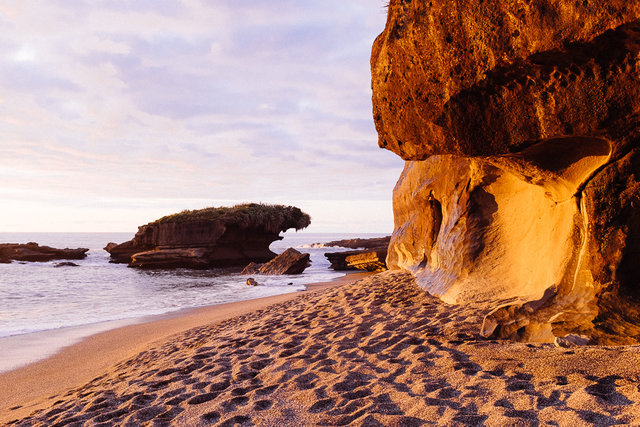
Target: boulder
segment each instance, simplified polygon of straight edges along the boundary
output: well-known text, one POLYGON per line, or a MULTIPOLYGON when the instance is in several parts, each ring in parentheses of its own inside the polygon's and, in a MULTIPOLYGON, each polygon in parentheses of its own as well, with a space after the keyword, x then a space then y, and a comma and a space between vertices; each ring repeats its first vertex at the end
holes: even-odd
POLYGON ((328 253, 324 254, 331 264, 330 268, 337 271, 360 270, 375 272, 385 271, 387 269, 385 260, 387 256, 387 247, 383 247, 375 249, 369 249, 328 253))
POLYGON ((90 250, 86 248, 70 249, 59 249, 46 246, 41 246, 34 242, 30 242, 26 244, 20 244, 10 243, 0 244, 0 259, 11 261, 12 260, 32 262, 45 262, 54 260, 73 259, 82 259, 86 257, 86 253, 90 250))
POLYGON ((640 342, 640 207, 640 119, 640 0, 575 2, 495 0, 445 1, 391 0, 384 32, 376 39, 371 55, 374 116, 380 144, 408 161, 394 190, 394 229, 386 265, 411 271, 425 290, 452 304, 481 304, 487 313, 481 333, 488 337, 553 342, 559 337, 581 335, 598 344, 640 342))
POLYGON ((259 263, 251 262, 242 270, 241 274, 256 274, 260 271, 260 267, 264 265, 264 263, 259 263))
POLYGON ((284 275, 301 274, 310 264, 310 254, 306 253, 302 253, 293 248, 288 248, 288 249, 270 261, 264 264, 250 263, 242 272, 242 274, 284 275))
POLYGON ((256 280, 252 278, 248 278, 246 282, 248 286, 259 286, 259 284, 256 280))
POLYGON ((283 239, 278 234, 291 228, 302 229, 309 225, 310 217, 299 209, 291 206, 252 204, 245 204, 227 208, 210 208, 183 212, 165 217, 140 227, 132 240, 121 244, 109 243, 104 249, 110 253, 112 262, 129 263, 130 266, 148 268, 204 268, 244 266, 251 262, 268 262, 277 255, 268 249, 273 241, 283 239))

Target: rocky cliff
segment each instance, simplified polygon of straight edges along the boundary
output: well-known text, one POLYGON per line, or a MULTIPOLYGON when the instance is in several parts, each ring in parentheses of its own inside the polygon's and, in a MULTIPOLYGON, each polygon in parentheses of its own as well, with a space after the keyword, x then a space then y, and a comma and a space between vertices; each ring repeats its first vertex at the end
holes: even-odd
POLYGON ((640 340, 640 209, 640 148, 638 112, 640 108, 640 1, 607 1, 493 0, 447 1, 391 0, 385 30, 376 40, 371 54, 374 115, 380 146, 394 151, 408 162, 394 191, 395 228, 387 260, 389 267, 410 270, 424 289, 450 303, 480 303, 487 309, 483 335, 545 342, 576 332, 602 343, 634 342, 640 340))
POLYGON ((114 262, 125 262, 135 267, 152 268, 168 268, 181 267, 200 268, 238 266, 244 266, 251 262, 267 262, 277 255, 269 250, 269 245, 274 241, 282 239, 278 234, 291 228, 300 229, 307 227, 310 223, 310 217, 299 209, 291 206, 252 204, 246 204, 227 208, 210 208, 192 211, 186 211, 165 217, 141 227, 132 240, 121 244, 110 243, 105 249, 110 253, 114 262))

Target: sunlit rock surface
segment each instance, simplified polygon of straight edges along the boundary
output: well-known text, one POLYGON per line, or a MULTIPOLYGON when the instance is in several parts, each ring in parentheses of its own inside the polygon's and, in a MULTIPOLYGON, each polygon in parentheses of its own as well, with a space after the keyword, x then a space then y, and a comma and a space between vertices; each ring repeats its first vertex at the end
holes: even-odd
POLYGON ((278 234, 291 228, 300 229, 307 227, 310 223, 310 216, 293 206, 250 204, 245 204, 227 208, 210 208, 183 212, 165 217, 141 227, 132 240, 121 244, 109 243, 104 249, 111 254, 112 262, 129 263, 131 267, 150 268, 202 268, 240 266, 245 266, 251 262, 268 262, 277 255, 269 249, 270 243, 283 238, 278 234))
POLYGON ((263 264, 251 263, 244 268, 241 274, 283 275, 289 275, 302 274, 307 267, 310 266, 310 253, 302 253, 293 248, 289 248, 268 262, 263 264))
POLYGON ((394 192, 395 229, 387 260, 388 267, 410 270, 424 289, 450 303, 483 305, 487 314, 481 333, 486 336, 548 342, 572 333, 600 343, 635 342, 640 338, 640 196, 640 165, 637 112, 640 108, 640 43, 640 1, 553 2, 549 1, 390 1, 387 26, 372 47, 372 77, 374 113, 380 146, 390 149, 408 161, 394 192))
POLYGON ((330 268, 337 271, 358 270, 362 270, 372 272, 379 272, 387 270, 386 262, 387 254, 387 246, 377 247, 366 249, 338 252, 332 252, 324 254, 330 263, 330 268))

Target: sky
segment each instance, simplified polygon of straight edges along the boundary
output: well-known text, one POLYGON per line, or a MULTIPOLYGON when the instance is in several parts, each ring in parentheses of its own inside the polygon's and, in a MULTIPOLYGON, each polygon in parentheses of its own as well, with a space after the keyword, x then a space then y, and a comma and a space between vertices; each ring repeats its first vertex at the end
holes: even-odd
POLYGON ((277 203, 298 206, 313 217, 308 232, 392 232, 392 190, 404 164, 398 156, 379 148, 372 118, 369 59, 372 41, 384 28, 386 9, 384 0, 7 0, 0 3, 0 231, 130 231, 159 217, 182 210, 249 202, 277 203))

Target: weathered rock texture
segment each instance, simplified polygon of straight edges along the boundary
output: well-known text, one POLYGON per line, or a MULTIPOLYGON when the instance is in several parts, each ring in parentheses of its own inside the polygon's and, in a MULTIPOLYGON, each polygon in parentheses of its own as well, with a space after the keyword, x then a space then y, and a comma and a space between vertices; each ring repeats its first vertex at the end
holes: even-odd
POLYGON ((246 266, 242 273, 243 274, 281 275, 286 275, 301 274, 310 264, 310 254, 306 253, 302 253, 293 248, 288 248, 287 250, 280 254, 270 261, 264 264, 252 263, 246 266))
POLYGON ((489 312, 482 331, 486 336, 545 341, 571 333, 585 334, 602 343, 640 341, 640 183, 640 119, 640 1, 603 1, 498 0, 445 1, 391 0, 386 28, 376 41, 371 55, 374 114, 380 144, 408 161, 394 192, 395 229, 387 261, 390 267, 411 270, 421 286, 448 302, 485 301, 489 312))
POLYGON ((277 255, 269 250, 269 245, 274 241, 282 239, 278 234, 291 228, 302 229, 309 225, 310 217, 299 209, 291 206, 247 204, 228 208, 209 208, 201 210, 183 212, 162 218, 154 222, 140 227, 133 240, 120 244, 109 243, 104 249, 110 253, 113 262, 125 262, 134 267, 151 268, 173 268, 177 267, 198 268, 244 266, 251 262, 267 262, 277 255))
POLYGON ((89 249, 85 248, 71 249, 59 249, 46 246, 41 246, 34 242, 30 242, 26 244, 16 244, 12 243, 0 244, 0 262, 4 263, 11 262, 11 260, 33 262, 45 262, 53 260, 78 259, 84 259, 89 249))
POLYGON ((361 270, 373 272, 380 272, 386 270, 387 247, 379 247, 377 248, 340 252, 326 253, 324 254, 331 264, 330 268, 337 271, 357 270, 361 270))

